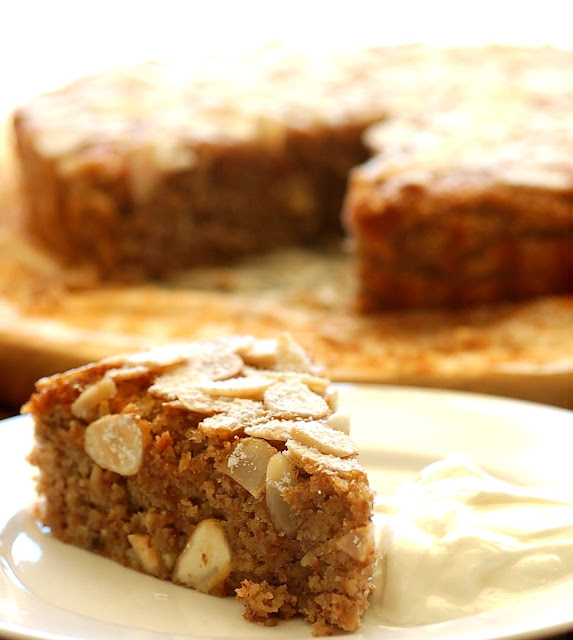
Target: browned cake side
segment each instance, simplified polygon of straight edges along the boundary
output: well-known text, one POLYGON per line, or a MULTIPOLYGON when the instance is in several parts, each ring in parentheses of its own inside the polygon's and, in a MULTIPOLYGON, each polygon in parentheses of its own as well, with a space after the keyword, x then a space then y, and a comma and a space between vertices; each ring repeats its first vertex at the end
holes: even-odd
POLYGON ((371 519, 372 497, 365 473, 356 461, 357 449, 349 438, 347 416, 335 411, 336 397, 327 380, 321 377, 302 349, 285 334, 276 339, 257 341, 247 336, 161 348, 151 352, 112 358, 41 381, 25 409, 35 417, 36 443, 31 459, 40 468, 38 487, 44 501, 41 519, 59 539, 101 554, 134 569, 218 596, 236 593, 246 606, 246 618, 269 624, 299 613, 315 624, 315 634, 329 633, 332 628, 356 630, 367 606, 375 554, 371 519))
POLYGON ((381 150, 377 156, 353 172, 345 204, 345 223, 352 237, 359 284, 359 306, 363 311, 410 307, 446 307, 530 298, 541 295, 573 292, 573 165, 570 154, 573 143, 573 122, 566 113, 548 108, 543 115, 504 102, 496 110, 492 104, 468 105, 463 112, 455 111, 430 118, 381 125, 369 133, 373 145, 381 150))

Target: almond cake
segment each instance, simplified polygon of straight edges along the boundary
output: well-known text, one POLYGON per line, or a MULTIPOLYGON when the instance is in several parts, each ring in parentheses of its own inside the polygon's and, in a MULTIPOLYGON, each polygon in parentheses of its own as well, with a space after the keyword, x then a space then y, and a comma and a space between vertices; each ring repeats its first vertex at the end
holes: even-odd
POLYGON ((572 185, 570 164, 573 52, 544 47, 438 47, 406 45, 309 54, 280 46, 269 46, 240 58, 187 62, 183 68, 165 64, 147 63, 95 73, 54 92, 43 94, 17 109, 14 120, 29 232, 68 264, 90 264, 103 280, 146 280, 198 265, 227 263, 239 257, 287 246, 311 246, 349 234, 359 287, 359 309, 456 306, 571 292, 572 185))
POLYGON ((368 604, 375 555, 372 516, 373 496, 349 435, 349 415, 336 410, 336 392, 289 333, 261 340, 237 335, 214 340, 163 346, 145 352, 112 357, 40 381, 24 409, 34 417, 36 443, 30 459, 39 469, 40 518, 56 538, 113 559, 124 566, 216 596, 233 595, 245 605, 245 618, 269 625, 298 614, 312 623, 315 635, 329 634, 335 629, 355 631, 368 604))

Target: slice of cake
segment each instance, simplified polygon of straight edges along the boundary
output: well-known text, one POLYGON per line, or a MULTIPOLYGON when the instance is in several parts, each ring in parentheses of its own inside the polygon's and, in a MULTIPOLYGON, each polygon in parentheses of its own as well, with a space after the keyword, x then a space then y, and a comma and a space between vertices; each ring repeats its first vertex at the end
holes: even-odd
POLYGON ((380 125, 368 131, 369 143, 379 153, 352 173, 345 205, 345 222, 352 239, 359 284, 359 308, 367 311, 412 307, 448 307, 532 298, 538 296, 573 292, 573 167, 570 150, 573 144, 573 124, 570 107, 547 101, 540 111, 532 98, 524 103, 502 99, 471 102, 463 109, 380 125))
POLYGON ((36 444, 30 459, 39 469, 38 491, 43 498, 40 519, 61 540, 101 554, 133 569, 214 595, 235 595, 245 604, 245 618, 268 624, 299 614, 314 624, 315 635, 330 633, 333 628, 355 631, 367 606, 375 557, 372 519, 372 497, 365 472, 357 461, 357 449, 348 436, 348 415, 336 411, 336 392, 297 343, 287 333, 275 339, 257 340, 247 335, 162 347, 146 352, 112 358, 39 381, 34 395, 24 407, 35 419, 36 444))

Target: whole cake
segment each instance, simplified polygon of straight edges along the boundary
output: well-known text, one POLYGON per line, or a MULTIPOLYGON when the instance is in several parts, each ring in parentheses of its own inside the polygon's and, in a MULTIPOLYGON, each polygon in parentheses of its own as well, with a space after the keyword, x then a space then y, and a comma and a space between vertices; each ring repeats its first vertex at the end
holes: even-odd
POLYGON ((333 629, 356 630, 367 607, 375 556, 372 516, 373 497, 365 473, 357 460, 357 449, 348 436, 349 416, 336 410, 336 392, 287 333, 276 338, 257 340, 249 336, 233 336, 216 340, 165 346, 146 352, 109 358, 38 382, 37 389, 23 409, 31 413, 35 421, 36 444, 30 459, 39 469, 38 490, 43 499, 39 516, 56 538, 100 554, 139 571, 208 593, 221 596, 233 594, 245 605, 245 618, 267 624, 299 614, 314 624, 315 635, 330 634, 333 629))
POLYGON ((202 61, 183 70, 150 63, 98 73, 32 101, 15 112, 16 138, 21 162, 29 230, 69 264, 91 264, 103 279, 132 280, 162 277, 176 269, 221 262, 280 247, 321 242, 341 231, 341 212, 346 192, 344 221, 356 263, 359 309, 452 306, 570 292, 573 217, 571 163, 572 52, 547 48, 476 47, 438 48, 409 45, 363 49, 312 56, 280 47, 268 47, 239 60, 202 61), (347 174, 371 156, 372 160, 354 171, 346 194, 347 174))

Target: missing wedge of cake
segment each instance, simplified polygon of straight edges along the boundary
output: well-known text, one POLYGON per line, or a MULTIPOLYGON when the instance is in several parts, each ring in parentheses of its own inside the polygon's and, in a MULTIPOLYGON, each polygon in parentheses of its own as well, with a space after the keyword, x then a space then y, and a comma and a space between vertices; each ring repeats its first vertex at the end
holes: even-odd
POLYGON ((270 626, 298 614, 313 624, 314 635, 328 635, 334 630, 356 631, 368 606, 375 555, 372 515, 373 498, 365 472, 357 461, 357 448, 348 436, 349 417, 337 409, 336 391, 290 334, 260 340, 249 336, 231 336, 208 341, 164 346, 145 352, 110 358, 42 380, 23 410, 34 416, 36 441, 30 459, 38 468, 39 518, 58 539, 100 554, 133 569, 217 596, 234 595, 245 605, 245 618, 270 626))

